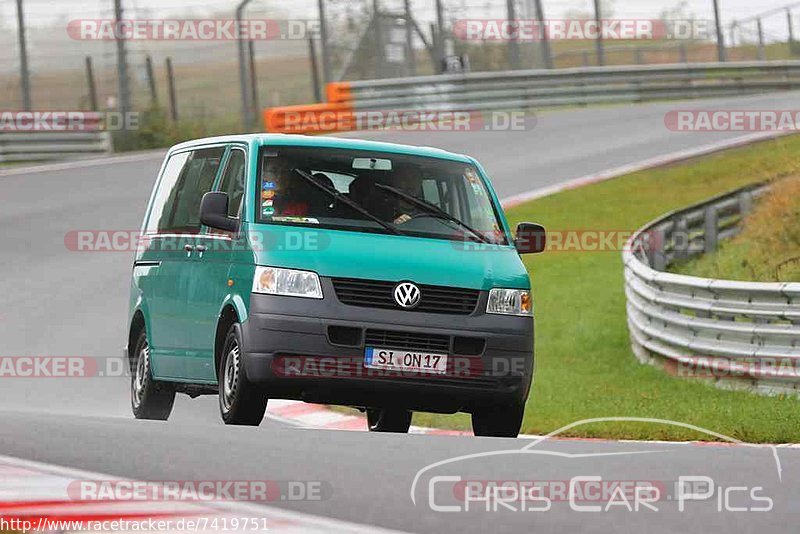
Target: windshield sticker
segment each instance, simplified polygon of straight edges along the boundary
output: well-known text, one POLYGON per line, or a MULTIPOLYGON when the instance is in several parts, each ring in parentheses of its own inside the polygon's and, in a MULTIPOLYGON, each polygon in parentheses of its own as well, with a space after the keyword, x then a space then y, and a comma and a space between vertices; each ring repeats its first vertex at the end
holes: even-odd
POLYGON ((265 206, 267 207, 262 207, 262 217, 272 217, 275 211, 275 208, 271 206, 265 206))
POLYGON ((306 223, 307 224, 319 224, 319 220, 315 218, 310 217, 292 216, 275 216, 272 220, 276 222, 306 223))
POLYGON ((264 181, 262 185, 262 189, 265 190, 271 190, 276 188, 276 183, 272 181, 264 181))
POLYGON ((262 200, 270 200, 274 198, 275 196, 275 191, 273 190, 266 190, 262 191, 262 200))

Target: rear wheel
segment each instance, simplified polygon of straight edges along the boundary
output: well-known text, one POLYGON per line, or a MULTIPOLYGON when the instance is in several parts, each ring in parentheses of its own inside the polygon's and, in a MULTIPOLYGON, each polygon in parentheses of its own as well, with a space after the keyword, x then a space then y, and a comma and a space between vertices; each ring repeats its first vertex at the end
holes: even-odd
POLYGON ((367 417, 369 430, 373 432, 383 432, 406 433, 409 431, 412 415, 411 411, 399 409, 367 409, 367 417))
POLYGON ((167 384, 153 380, 152 373, 150 351, 145 330, 143 329, 138 337, 133 354, 135 358, 131 371, 131 404, 133 413, 136 419, 157 420, 167 420, 172 410, 175 397, 175 390, 167 384))
POLYGON ((229 330, 224 344, 219 373, 219 405, 222 418, 226 424, 237 425, 258 426, 264 418, 267 404, 267 397, 261 389, 247 379, 244 367, 240 329, 239 324, 233 324, 229 330))
POLYGON ((474 412, 472 416, 473 432, 475 436, 502 437, 516 438, 520 431, 524 415, 524 405, 520 404, 511 405, 491 408, 474 412))

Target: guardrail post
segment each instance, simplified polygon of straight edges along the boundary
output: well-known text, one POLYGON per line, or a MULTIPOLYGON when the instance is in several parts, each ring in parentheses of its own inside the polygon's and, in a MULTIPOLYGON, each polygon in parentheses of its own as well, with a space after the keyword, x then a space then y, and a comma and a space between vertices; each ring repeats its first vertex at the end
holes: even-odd
POLYGON ((684 260, 688 258, 689 254, 689 243, 688 220, 682 216, 675 221, 675 226, 672 233, 672 239, 674 259, 677 260, 684 260))
POLYGON ((688 57, 686 45, 682 42, 679 49, 679 54, 680 58, 679 62, 682 63, 687 63, 688 61, 688 57))
POLYGON ((704 212, 704 253, 710 253, 715 251, 718 245, 718 216, 717 209, 713 206, 708 206, 704 212))
POLYGON ((740 215, 743 217, 752 211, 753 201, 752 192, 746 191, 739 194, 739 205, 740 215))
POLYGON ((667 259, 664 250, 666 242, 666 233, 663 227, 657 227, 650 232, 648 236, 648 258, 650 262, 650 266, 657 271, 663 271, 667 265, 667 259))

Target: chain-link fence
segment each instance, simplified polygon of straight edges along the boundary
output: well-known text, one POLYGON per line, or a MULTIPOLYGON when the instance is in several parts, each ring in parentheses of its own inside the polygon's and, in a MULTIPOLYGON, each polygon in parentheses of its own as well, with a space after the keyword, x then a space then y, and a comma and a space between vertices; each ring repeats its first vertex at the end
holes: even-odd
MULTIPOLYGON (((245 20, 271 21, 274 31, 266 38, 249 39, 245 46, 245 74, 253 69, 256 79, 244 78, 253 120, 257 109, 277 105, 306 104, 323 95, 319 89, 325 81, 352 80, 429 74, 456 69, 480 71, 520 68, 558 68, 578 66, 714 61, 718 58, 713 0, 694 0, 663 5, 660 9, 629 0, 296 0, 291 2, 252 0, 242 12, 245 20), (597 19, 624 21, 647 20, 668 25, 677 21, 705 22, 706 34, 674 39, 664 35, 650 39, 609 38, 601 43, 585 34, 554 39, 550 24, 566 21, 593 21, 597 19), (510 19, 530 21, 544 19, 547 39, 490 35, 487 29, 510 19), (320 6, 324 7, 325 31, 320 32, 320 6), (472 26, 481 30, 470 34, 472 26)), ((17 23, 17 3, 23 7, 32 108, 42 110, 111 110, 120 107, 118 42, 96 32, 97 23, 115 19, 114 0, 81 0, 60 4, 47 0, 15 0, 0 5, 0 49, 0 109, 23 108, 20 46, 17 23), (83 27, 95 27, 95 33, 81 33, 83 27)), ((125 43, 132 110, 163 109, 165 115, 198 122, 217 132, 242 128, 243 91, 239 59, 239 39, 226 37, 171 39, 147 33, 144 38, 128 38, 125 43), (172 64, 172 86, 168 78, 167 59, 172 64)), ((794 42, 793 5, 753 17, 756 6, 740 18, 723 14, 728 60, 789 58, 799 51, 794 42)), ((120 0, 124 21, 214 21, 217 26, 234 19, 238 0, 202 0, 188 5, 177 0, 120 0)))

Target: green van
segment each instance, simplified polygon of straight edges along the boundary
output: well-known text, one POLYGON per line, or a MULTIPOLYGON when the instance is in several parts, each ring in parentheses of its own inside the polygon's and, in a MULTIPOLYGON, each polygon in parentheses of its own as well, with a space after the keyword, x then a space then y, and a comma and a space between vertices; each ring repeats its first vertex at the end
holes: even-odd
POLYGON ((436 149, 350 139, 269 134, 253 134, 201 139, 176 145, 167 153, 146 211, 132 273, 127 354, 131 372, 131 405, 136 418, 167 420, 177 393, 218 395, 222 418, 227 424, 258 425, 264 417, 268 398, 354 406, 366 412, 370 431, 408 432, 412 412, 471 413, 475 435, 518 436, 533 375, 533 307, 529 277, 518 254, 544 250, 544 229, 537 224, 521 223, 514 238, 481 164, 470 157, 436 149))

